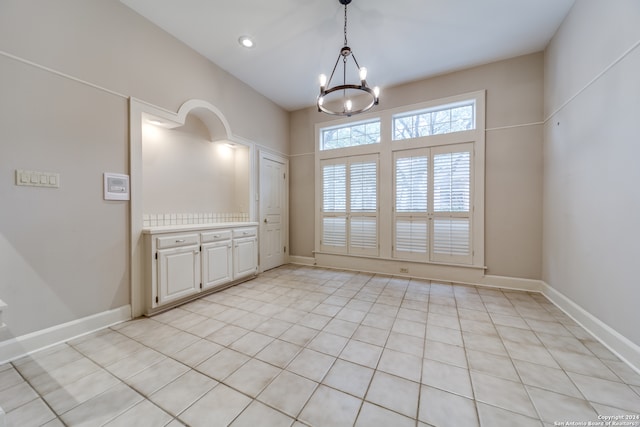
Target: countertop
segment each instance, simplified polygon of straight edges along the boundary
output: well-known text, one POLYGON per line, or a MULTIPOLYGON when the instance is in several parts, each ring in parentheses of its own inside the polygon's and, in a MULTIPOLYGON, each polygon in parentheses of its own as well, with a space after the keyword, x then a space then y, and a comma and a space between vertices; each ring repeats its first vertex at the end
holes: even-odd
POLYGON ((199 231, 213 229, 234 228, 239 227, 258 226, 258 222, 218 222, 216 223, 190 224, 178 225, 160 226, 144 227, 142 231, 143 234, 157 234, 188 231, 199 231))

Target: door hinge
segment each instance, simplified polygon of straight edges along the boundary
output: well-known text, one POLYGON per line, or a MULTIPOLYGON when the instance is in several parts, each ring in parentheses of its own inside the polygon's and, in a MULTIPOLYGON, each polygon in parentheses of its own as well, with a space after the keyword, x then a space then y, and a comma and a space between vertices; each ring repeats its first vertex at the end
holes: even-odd
POLYGON ((287 180, 286 179, 286 173, 283 173, 283 179, 287 180))
POLYGON ((201 282, 200 284, 200 289, 204 288, 203 287, 203 285, 201 282))
POLYGON ((284 253, 286 253, 286 246, 284 246, 284 250, 283 248, 284 253))
POLYGON ((159 301, 159 299, 157 295, 155 299, 156 305, 159 301))
POLYGON ((156 251, 155 256, 156 261, 158 258, 158 254, 156 251))

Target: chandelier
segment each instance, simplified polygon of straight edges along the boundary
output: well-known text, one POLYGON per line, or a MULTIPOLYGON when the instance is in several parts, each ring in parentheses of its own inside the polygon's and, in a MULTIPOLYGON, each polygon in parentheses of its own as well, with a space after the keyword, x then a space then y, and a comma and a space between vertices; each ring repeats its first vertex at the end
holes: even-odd
POLYGON ((345 116, 350 116, 368 111, 374 106, 379 104, 379 87, 370 88, 366 82, 367 70, 365 67, 360 67, 347 41, 347 5, 351 3, 351 0, 338 0, 340 4, 344 5, 344 42, 330 76, 328 79, 323 73, 320 77, 320 92, 317 99, 317 103, 318 111, 332 115, 345 116), (359 80, 359 84, 347 84, 347 65, 349 58, 352 58, 358 73, 359 80), (342 61, 342 84, 330 87, 340 61, 342 61))

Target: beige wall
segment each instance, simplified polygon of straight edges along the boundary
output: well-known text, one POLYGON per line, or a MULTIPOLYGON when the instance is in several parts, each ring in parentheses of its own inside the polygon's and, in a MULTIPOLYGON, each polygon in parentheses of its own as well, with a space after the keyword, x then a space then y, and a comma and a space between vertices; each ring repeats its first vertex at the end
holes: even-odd
POLYGON ((129 301, 128 203, 102 200, 102 172, 127 172, 128 153, 127 100, 117 97, 0 56, 0 128, 2 132, 0 147, 0 298, 9 305, 3 320, 9 326, 0 341, 12 335, 17 336, 124 305, 129 301), (60 173, 60 189, 15 186, 14 169, 22 169, 55 172, 60 173))
MULTIPOLYGON (((480 90, 486 90, 486 217, 485 256, 488 274, 529 279, 541 279, 542 187, 543 54, 537 53, 424 80, 392 88, 383 89, 379 109, 388 109, 480 90)), ((314 193, 314 176, 313 172, 315 145, 314 124, 333 119, 309 107, 291 114, 291 211, 291 223, 290 230, 292 255, 312 257, 314 238, 314 193)))
POLYGON ((233 77, 140 16, 117 0, 74 0, 38 1, 2 0, 0 4, 0 50, 114 91, 121 94, 134 97, 175 112, 187 99, 202 99, 210 102, 223 112, 234 134, 284 153, 288 151, 287 113, 243 83, 233 77))
POLYGON ((2 318, 9 327, 0 336, 1 341, 130 304, 128 203, 102 200, 102 172, 129 173, 128 144, 128 97, 132 96, 174 112, 184 102, 192 98, 208 101, 223 113, 234 134, 278 152, 288 152, 288 113, 136 14, 116 0, 77 0, 37 1, 1 0, 0 5, 0 145, 0 299, 9 305, 2 318), (57 189, 18 187, 14 185, 14 169, 42 170, 60 173, 61 187, 57 189), (89 84, 56 74, 61 73, 89 84))
POLYGON ((640 296, 637 274, 637 264, 640 259, 640 223, 637 219, 640 208, 640 168, 637 163, 640 156, 640 78, 640 3, 634 0, 610 2, 583 0, 577 2, 547 49, 545 57, 545 139, 543 280, 556 290, 639 346, 640 332, 638 328, 638 307, 640 296))
POLYGON ((189 115, 184 126, 172 129, 168 129, 150 124, 143 124, 142 141, 142 154, 143 212, 149 214, 176 213, 249 213, 249 148, 238 144, 233 149, 224 141, 211 142, 209 130, 203 122, 193 115, 189 115))

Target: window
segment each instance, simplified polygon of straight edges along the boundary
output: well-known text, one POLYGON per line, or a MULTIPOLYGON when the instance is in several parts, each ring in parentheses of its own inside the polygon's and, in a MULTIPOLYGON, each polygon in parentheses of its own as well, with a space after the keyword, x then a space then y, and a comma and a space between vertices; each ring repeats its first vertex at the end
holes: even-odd
POLYGON ((461 104, 457 104, 431 109, 400 114, 393 117, 393 140, 401 140, 421 137, 433 135, 444 134, 468 130, 475 129, 475 101, 467 101, 461 104))
POLYGON ((395 152, 394 173, 395 200, 394 211, 394 243, 393 254, 394 258, 466 264, 472 262, 470 205, 471 185, 471 161, 472 147, 470 143, 395 152))
POLYGON ((348 158, 332 159, 321 162, 322 196, 321 247, 331 252, 355 254, 378 255, 378 161, 377 156, 356 156, 348 158))
POLYGON ((356 122, 340 119, 329 126, 318 124, 316 128, 316 211, 314 251, 319 261, 338 267, 346 265, 344 257, 371 258, 371 263, 381 262, 374 270, 383 269, 394 274, 399 264, 415 263, 449 265, 456 267, 484 268, 484 233, 485 93, 481 91, 396 109, 379 111, 356 122))
POLYGON ((320 150, 329 150, 378 143, 380 142, 380 119, 370 121, 355 123, 322 129, 321 134, 321 139, 320 150))

